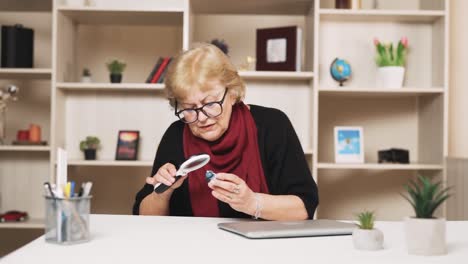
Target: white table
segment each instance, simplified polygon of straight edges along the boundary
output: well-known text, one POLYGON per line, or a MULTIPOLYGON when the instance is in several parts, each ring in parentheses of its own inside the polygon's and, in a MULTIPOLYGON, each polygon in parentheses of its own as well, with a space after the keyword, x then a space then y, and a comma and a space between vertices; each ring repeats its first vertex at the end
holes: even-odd
POLYGON ((352 236, 294 238, 282 239, 250 240, 218 229, 216 223, 235 220, 231 219, 133 216, 99 215, 91 215, 91 228, 92 240, 88 243, 66 246, 46 243, 43 236, 37 239, 0 260, 4 264, 17 263, 76 264, 101 263, 129 263, 134 264, 153 263, 158 264, 169 263, 253 263, 306 263, 310 264, 321 263, 459 263, 468 264, 468 222, 449 222, 447 227, 448 255, 432 257, 410 256, 406 252, 402 222, 379 222, 375 225, 385 233, 385 249, 377 252, 358 251, 353 249, 352 236))

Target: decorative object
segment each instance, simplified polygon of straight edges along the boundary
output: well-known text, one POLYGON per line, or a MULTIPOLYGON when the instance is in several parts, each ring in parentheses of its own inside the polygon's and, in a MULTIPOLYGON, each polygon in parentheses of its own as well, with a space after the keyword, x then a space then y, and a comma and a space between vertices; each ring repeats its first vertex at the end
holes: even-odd
POLYGON ((136 160, 137 158, 138 153, 139 137, 139 131, 119 131, 118 135, 117 146, 116 156, 116 160, 136 160))
POLYGON ((349 9, 351 6, 351 0, 335 0, 335 8, 338 9, 349 9))
POLYGON ((85 160, 95 160, 96 158, 96 152, 97 150, 100 146, 100 139, 94 136, 87 136, 86 139, 81 141, 80 144, 80 150, 84 152, 85 160))
POLYGON ((84 68, 82 73, 81 82, 86 83, 91 83, 92 81, 90 70, 88 68, 84 68))
POLYGON ((124 61, 120 61, 117 59, 112 59, 107 63, 107 67, 110 73, 110 79, 111 83, 121 83, 122 79, 122 74, 126 67, 126 63, 124 61))
POLYGON ((346 60, 338 58, 335 58, 333 62, 331 63, 330 68, 330 73, 333 79, 338 82, 340 86, 343 86, 343 82, 348 81, 351 76, 351 67, 349 63, 346 60))
POLYGON ((365 211, 358 214, 359 228, 355 229, 352 234, 354 247, 359 250, 378 250, 383 249, 383 245, 384 239, 383 233, 378 229, 374 227, 374 221, 375 217, 373 212, 369 211, 365 211))
POLYGON ((36 143, 41 142, 41 128, 39 125, 35 124, 31 124, 29 128, 29 141, 33 143, 36 143))
POLYGON ((13 85, 9 85, 3 89, 0 89, 0 144, 6 144, 6 122, 7 102, 11 100, 13 101, 17 101, 19 90, 18 86, 13 85))
POLYGON ((12 26, 1 26, 1 44, 0 42, 1 50, 1 67, 6 68, 34 68, 34 29, 24 27, 22 24, 16 24, 12 26))
POLYGON ((70 0, 66 0, 66 5, 72 7, 80 7, 84 6, 85 1, 87 2, 87 0, 70 0))
POLYGON ((256 71, 301 71, 302 54, 302 30, 296 26, 290 26, 288 27, 257 29, 256 38, 256 71))
POLYGON ((17 139, 17 141, 28 142, 29 140, 29 130, 19 130, 17 133, 16 141, 17 139))
POLYGON ((404 149, 390 148, 392 149, 378 151, 378 163, 392 163, 405 164, 409 164, 409 151, 404 149))
POLYGON ((226 44, 225 40, 218 39, 214 39, 209 42, 217 47, 227 55, 228 55, 229 50, 229 46, 226 44))
POLYGON ((408 253, 416 255, 443 255, 447 253, 446 240, 446 226, 445 219, 439 218, 435 218, 433 215, 436 209, 446 200, 451 196, 448 192, 451 188, 442 188, 442 182, 432 183, 430 179, 423 176, 419 176, 417 181, 410 181, 409 185, 405 185, 408 195, 402 195, 411 205, 416 213, 415 217, 409 217, 405 219, 405 230, 408 253))
POLYGON ((406 59, 406 55, 408 47, 408 40, 406 37, 402 37, 397 46, 395 50, 393 44, 394 43, 382 44, 376 37, 374 40, 374 44, 376 48, 376 63, 378 67, 377 74, 377 87, 384 88, 402 88, 404 80, 405 69, 406 59))
POLYGON ((251 56, 247 56, 242 64, 239 65, 238 70, 241 71, 254 71, 255 69, 256 58, 251 56))
POLYGON ((361 0, 351 0, 350 8, 356 10, 358 10, 362 8, 362 4, 361 0))
POLYGON ((339 126, 334 128, 335 148, 335 163, 364 163, 364 156, 363 143, 364 145, 363 128, 361 127, 343 127, 339 126))

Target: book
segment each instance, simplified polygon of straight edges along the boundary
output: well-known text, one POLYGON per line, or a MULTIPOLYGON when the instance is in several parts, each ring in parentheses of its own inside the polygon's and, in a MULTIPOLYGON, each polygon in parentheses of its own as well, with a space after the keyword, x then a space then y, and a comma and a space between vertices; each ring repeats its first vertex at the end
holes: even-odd
POLYGON ((162 62, 160 67, 159 67, 157 71, 153 77, 151 81, 151 83, 156 83, 158 79, 162 73, 163 69, 165 68, 169 61, 170 57, 165 57, 167 58, 164 58, 162 62))
POLYGON ((173 60, 172 56, 169 60, 168 64, 166 66, 163 70, 162 74, 161 75, 157 81, 157 83, 163 83, 167 72, 169 67, 171 64, 173 60))
POLYGON ((301 71, 302 57, 302 30, 297 26, 289 26, 287 27, 267 28, 261 29, 257 29, 256 50, 256 71, 301 71))
POLYGON ((155 73, 158 69, 160 65, 162 62, 163 58, 159 57, 156 62, 156 63, 153 68, 152 70, 148 76, 145 82, 147 83, 151 83, 151 81, 155 73))

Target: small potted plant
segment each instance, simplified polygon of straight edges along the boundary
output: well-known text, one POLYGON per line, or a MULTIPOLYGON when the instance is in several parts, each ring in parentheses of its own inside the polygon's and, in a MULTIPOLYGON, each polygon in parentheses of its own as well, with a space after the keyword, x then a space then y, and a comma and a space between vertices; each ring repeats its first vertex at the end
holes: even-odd
POLYGON ((432 183, 428 177, 419 176, 417 181, 412 181, 404 187, 408 191, 408 196, 403 196, 411 205, 415 212, 415 216, 406 218, 405 221, 405 227, 406 241, 409 254, 420 255, 442 255, 447 253, 445 233, 446 233, 446 223, 444 218, 435 218, 433 215, 437 208, 446 200, 451 196, 448 192, 450 188, 442 188, 442 182, 432 183))
POLYGON ((110 73, 110 79, 111 83, 121 83, 122 79, 122 74, 126 67, 126 63, 124 61, 120 61, 117 59, 112 59, 107 63, 107 67, 110 73))
POLYGON ((87 136, 86 139, 80 142, 80 150, 84 152, 85 160, 95 160, 96 158, 96 150, 99 148, 100 144, 100 139, 94 136, 87 136))
POLYGON ((384 237, 382 232, 378 229, 374 227, 374 223, 375 217, 374 212, 369 211, 365 211, 358 214, 357 217, 359 223, 358 226, 359 228, 354 229, 352 237, 353 241, 354 247, 359 250, 378 250, 383 249, 383 245, 384 237))
POLYGON ((88 68, 84 68, 82 74, 81 82, 87 83, 91 83, 92 82, 90 70, 88 68))
POLYGON ((374 38, 374 43, 376 50, 376 63, 378 67, 377 74, 377 87, 386 88, 402 88, 404 79, 406 60, 407 51, 408 47, 408 41, 407 37, 402 37, 394 49, 393 43, 383 44, 376 38, 374 38))

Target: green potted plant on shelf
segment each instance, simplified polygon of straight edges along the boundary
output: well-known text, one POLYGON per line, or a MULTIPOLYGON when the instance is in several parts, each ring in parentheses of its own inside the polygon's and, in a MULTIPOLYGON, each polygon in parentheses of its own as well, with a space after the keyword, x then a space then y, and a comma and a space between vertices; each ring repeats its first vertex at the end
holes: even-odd
POLYGON ((94 136, 87 136, 86 139, 81 141, 80 144, 80 150, 84 152, 85 160, 96 160, 96 152, 97 150, 100 146, 100 139, 94 136))
POLYGON ((409 254, 422 255, 442 255, 447 253, 445 236, 446 230, 446 224, 445 219, 434 217, 434 213, 439 206, 451 196, 448 192, 450 188, 443 188, 441 182, 433 183, 428 177, 419 176, 417 181, 412 180, 405 188, 408 194, 403 196, 411 205, 415 212, 415 216, 406 218, 405 221, 405 227, 406 241, 409 254))
POLYGON ((374 43, 376 50, 376 63, 378 67, 377 72, 377 87, 382 88, 402 88, 404 80, 406 60, 406 58, 408 47, 408 41, 407 37, 402 37, 399 41, 395 48, 394 47, 393 43, 383 44, 376 38, 374 38, 374 43))
POLYGON ((120 61, 117 59, 113 59, 108 62, 107 63, 107 67, 110 73, 110 79, 111 83, 121 83, 122 79, 122 74, 126 67, 126 63, 124 61, 120 61))
POLYGON ((383 249, 383 245, 384 237, 382 231, 374 227, 375 216, 374 212, 370 211, 363 211, 357 215, 358 223, 359 221, 358 227, 354 230, 352 235, 354 247, 360 250, 378 250, 383 249))
POLYGON ((84 68, 82 73, 81 82, 87 83, 91 83, 92 82, 90 70, 88 68, 84 68))

